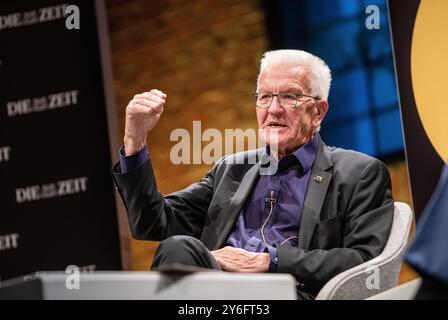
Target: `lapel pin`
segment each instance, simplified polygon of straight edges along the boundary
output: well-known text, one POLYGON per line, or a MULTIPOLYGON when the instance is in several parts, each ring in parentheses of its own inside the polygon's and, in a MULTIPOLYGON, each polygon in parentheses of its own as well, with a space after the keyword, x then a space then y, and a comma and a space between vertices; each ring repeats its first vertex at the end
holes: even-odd
POLYGON ((323 177, 319 175, 318 175, 314 177, 313 176, 313 180, 315 180, 317 182, 322 182, 323 181, 323 177))

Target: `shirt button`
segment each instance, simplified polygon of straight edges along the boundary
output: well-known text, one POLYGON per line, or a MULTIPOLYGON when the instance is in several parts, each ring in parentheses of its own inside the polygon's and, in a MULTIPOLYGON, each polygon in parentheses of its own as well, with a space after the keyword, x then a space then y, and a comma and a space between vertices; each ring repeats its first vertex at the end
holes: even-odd
POLYGON ((252 247, 255 247, 255 242, 251 241, 250 244, 252 247))

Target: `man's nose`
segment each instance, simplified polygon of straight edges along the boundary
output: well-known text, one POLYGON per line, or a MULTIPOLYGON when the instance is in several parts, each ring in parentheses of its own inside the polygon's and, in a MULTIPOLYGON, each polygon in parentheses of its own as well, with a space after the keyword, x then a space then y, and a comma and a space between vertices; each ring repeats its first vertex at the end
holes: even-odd
POLYGON ((268 112, 274 114, 284 113, 283 112, 284 110, 282 106, 280 105, 279 98, 278 96, 273 96, 271 103, 268 109, 268 112))

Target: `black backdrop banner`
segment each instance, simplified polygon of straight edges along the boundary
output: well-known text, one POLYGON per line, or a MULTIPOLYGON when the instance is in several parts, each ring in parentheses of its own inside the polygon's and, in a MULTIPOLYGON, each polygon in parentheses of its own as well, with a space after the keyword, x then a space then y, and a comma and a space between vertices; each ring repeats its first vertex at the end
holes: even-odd
POLYGON ((78 266, 82 270, 121 270, 121 261, 116 202, 113 185, 109 172, 111 165, 111 145, 109 139, 105 89, 101 60, 100 37, 98 25, 95 1, 32 1, 0 1, 0 276, 2 280, 38 271, 53 270, 64 270, 70 265, 78 266))
MULTIPOLYGON (((443 167, 444 161, 435 149, 433 143, 428 136, 421 119, 414 95, 414 89, 412 79, 411 57, 413 42, 413 35, 417 13, 422 0, 409 0, 405 1, 397 0, 389 0, 389 12, 394 51, 394 57, 396 69, 400 100, 400 106, 403 125, 406 152, 414 209, 417 218, 419 217, 430 198, 438 182, 443 167)), ((419 106, 426 107, 431 111, 431 106, 419 106)), ((444 117, 440 113, 438 117, 444 117)), ((434 81, 430 79, 425 79, 428 81, 434 81)))

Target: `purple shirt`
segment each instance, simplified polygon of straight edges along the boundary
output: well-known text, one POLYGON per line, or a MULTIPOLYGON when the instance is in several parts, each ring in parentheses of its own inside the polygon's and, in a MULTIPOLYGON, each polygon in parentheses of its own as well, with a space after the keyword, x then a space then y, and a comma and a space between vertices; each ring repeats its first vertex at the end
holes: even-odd
MULTIPOLYGON (((318 139, 316 135, 309 142, 300 147, 292 153, 285 156, 278 162, 278 169, 276 175, 260 175, 255 187, 242 210, 232 231, 227 241, 228 245, 244 249, 253 252, 269 252, 271 257, 270 272, 275 272, 277 265, 277 249, 275 245, 282 244, 292 246, 297 246, 298 242, 299 223, 306 191, 314 161, 318 150, 318 139), (264 240, 261 233, 263 227, 264 240)), ((269 148, 264 152, 269 154, 269 148)))
MULTIPOLYGON (((318 139, 316 134, 309 142, 300 147, 292 153, 283 157, 278 163, 278 169, 275 175, 264 175, 260 176, 253 191, 240 212, 235 225, 227 241, 227 245, 238 248, 242 248, 251 252, 269 252, 271 260, 268 272, 275 272, 277 268, 277 250, 276 245, 282 244, 292 246, 297 246, 300 217, 312 167, 318 150, 318 139), (263 226, 264 239, 260 233, 263 226)), ((120 150, 120 168, 122 173, 132 171, 145 163, 150 158, 146 145, 142 150, 132 156, 124 156, 123 146, 120 150)), ((269 148, 267 147, 264 154, 269 154, 269 148)))

